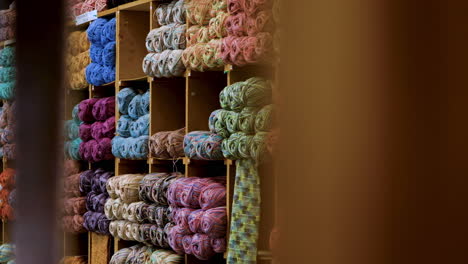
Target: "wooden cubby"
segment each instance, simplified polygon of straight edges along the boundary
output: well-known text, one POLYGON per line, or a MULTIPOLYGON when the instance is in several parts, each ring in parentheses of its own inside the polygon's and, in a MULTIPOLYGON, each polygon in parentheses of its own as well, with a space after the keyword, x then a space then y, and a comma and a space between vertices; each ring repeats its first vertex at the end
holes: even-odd
MULTIPOLYGON (((160 27, 154 15, 157 6, 168 1, 139 0, 108 10, 98 13, 99 17, 116 17, 117 21, 116 26, 116 81, 99 87, 89 86, 89 93, 85 98, 115 96, 122 88, 129 87, 142 92, 149 88, 150 94, 150 123, 149 136, 161 131, 170 131, 185 127, 186 133, 199 130, 208 130, 208 119, 212 111, 220 108, 219 93, 228 85, 256 76, 273 79, 275 71, 273 67, 268 65, 237 67, 227 65, 222 69, 204 72, 198 72, 187 70, 184 77, 166 78, 155 78, 146 76, 142 69, 142 61, 148 52, 145 46, 145 39, 150 30, 160 27)), ((228 225, 230 224, 230 216, 236 174, 235 161, 231 160, 207 161, 194 160, 186 157, 174 160, 150 157, 146 160, 130 160, 117 158, 104 166, 114 168, 115 175, 120 175, 132 173, 181 172, 187 177, 202 177, 227 176, 227 201, 228 225)), ((274 207, 276 198, 275 193, 276 188, 273 173, 273 161, 262 164, 259 170, 261 181, 262 209, 258 248, 258 264, 271 264, 271 255, 268 244, 270 232, 274 224, 275 212, 274 207)), ((102 264, 103 259, 109 259, 113 253, 123 248, 135 245, 136 241, 126 241, 108 236, 102 236, 92 233, 88 233, 88 251, 90 264, 102 264), (93 253, 105 254, 103 258, 93 253)), ((185 255, 185 264, 208 263, 201 261, 190 255, 185 255)), ((211 263, 225 263, 226 254, 216 254, 211 263)), ((116 122, 120 116, 116 102, 116 122)), ((79 101, 79 97, 66 99, 72 102, 79 101)), ((71 114, 70 105, 65 110, 71 114)), ((93 168, 98 164, 92 164, 89 168, 93 168)), ((68 97, 74 93, 67 93, 68 97)))

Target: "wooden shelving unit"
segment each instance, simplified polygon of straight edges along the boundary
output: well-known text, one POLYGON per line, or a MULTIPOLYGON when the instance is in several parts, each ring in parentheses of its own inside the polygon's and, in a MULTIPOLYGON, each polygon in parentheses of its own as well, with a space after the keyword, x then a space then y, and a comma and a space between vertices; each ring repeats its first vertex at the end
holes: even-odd
MULTIPOLYGON (((274 71, 272 66, 251 66, 240 68, 227 65, 222 69, 204 72, 198 72, 187 70, 184 77, 166 78, 155 78, 146 76, 142 70, 142 62, 147 53, 145 45, 145 39, 149 31, 160 26, 152 14, 161 1, 140 0, 98 13, 98 17, 116 17, 117 21, 116 28, 116 82, 100 86, 90 86, 86 91, 67 91, 65 111, 70 119, 73 105, 86 98, 103 97, 115 95, 123 88, 130 87, 142 90, 150 89, 150 123, 149 136, 161 131, 175 130, 185 127, 186 132, 201 130, 208 130, 208 119, 211 112, 220 108, 219 99, 219 92, 228 85, 256 76, 272 79, 274 71)), ((114 168, 115 175, 121 175, 131 173, 146 173, 179 171, 185 173, 185 177, 227 176, 227 189, 228 193, 227 204, 228 220, 230 216, 235 180, 235 161, 230 160, 210 161, 202 161, 190 159, 186 157, 175 160, 149 157, 147 160, 130 160, 117 158, 112 163, 106 165, 114 168)), ((274 194, 275 186, 272 175, 273 171, 271 162, 262 166, 260 170, 262 189, 262 209, 258 260, 258 264, 271 263, 271 255, 268 244, 270 232, 274 222, 274 194)), ((86 235, 87 239, 86 246, 90 264, 106 264, 114 252, 138 243, 90 233, 86 235)), ((184 260, 186 264, 202 263, 191 256, 187 255, 184 260)), ((225 263, 226 254, 217 254, 215 263, 225 263)), ((116 121, 120 117, 116 103, 116 121)), ((100 166, 95 164, 88 164, 89 168, 100 166)))

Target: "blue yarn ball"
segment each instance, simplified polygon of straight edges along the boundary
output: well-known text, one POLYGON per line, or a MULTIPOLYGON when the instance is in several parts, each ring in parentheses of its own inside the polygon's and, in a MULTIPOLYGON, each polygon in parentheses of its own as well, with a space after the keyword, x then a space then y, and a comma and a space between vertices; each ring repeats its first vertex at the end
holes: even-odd
POLYGON ((128 114, 128 108, 130 103, 135 96, 136 94, 133 89, 129 88, 124 88, 117 94, 117 98, 118 106, 120 113, 124 114, 124 115, 128 114))
POLYGON ((107 22, 104 26, 102 30, 101 39, 101 43, 106 43, 117 40, 116 39, 116 18, 113 18, 107 22))
POLYGON ((125 138, 118 136, 112 140, 112 151, 113 155, 119 158, 126 159, 146 159, 148 155, 148 142, 149 136, 141 136, 137 138, 125 138))
POLYGON ((98 18, 90 24, 87 30, 87 33, 89 41, 93 44, 102 46, 101 38, 102 32, 103 29, 108 20, 104 18, 98 18))
POLYGON ((115 66, 116 52, 116 42, 114 41, 106 44, 103 49, 101 55, 101 64, 108 67, 115 66))
POLYGON ((133 122, 134 122, 132 118, 129 117, 131 116, 125 115, 121 115, 117 123, 117 129, 116 129, 119 136, 126 137, 130 137, 130 128, 133 122))
POLYGON ((130 129, 130 135, 135 138, 146 135, 149 135, 149 114, 147 114, 142 116, 132 123, 131 122, 130 129))
POLYGON ((103 70, 102 75, 105 83, 110 83, 114 81, 115 81, 115 67, 102 67, 103 70))
POLYGON ((98 86, 106 83, 103 77, 103 67, 98 64, 94 63, 92 63, 88 65, 86 69, 86 79, 90 84, 98 86))
POLYGON ((82 142, 81 138, 78 138, 71 141, 69 141, 68 150, 68 155, 71 159, 76 160, 81 160, 81 157, 79 151, 79 147, 82 142))
POLYGON ((141 112, 144 116, 144 114, 149 114, 150 108, 149 110, 150 100, 150 92, 148 89, 142 96, 141 102, 140 107, 141 105, 141 112))
POLYGON ((141 105, 142 95, 139 94, 135 96, 131 101, 128 108, 128 113, 131 118, 136 119, 137 119, 143 114, 141 110, 141 105))
POLYGON ((91 45, 90 50, 90 57, 92 62, 98 64, 102 65, 102 55, 104 50, 102 46, 98 45, 91 45))

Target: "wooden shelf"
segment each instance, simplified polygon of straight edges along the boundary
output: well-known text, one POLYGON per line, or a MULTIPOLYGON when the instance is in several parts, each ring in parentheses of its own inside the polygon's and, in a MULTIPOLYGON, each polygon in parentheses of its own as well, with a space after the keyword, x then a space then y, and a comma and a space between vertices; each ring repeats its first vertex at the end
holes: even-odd
POLYGON ((7 40, 0 42, 0 46, 4 46, 3 47, 15 44, 16 43, 16 39, 10 39, 12 40, 7 40))
POLYGON ((103 17, 113 15, 118 11, 118 7, 116 7, 111 9, 110 9, 99 12, 98 13, 98 17, 103 17))
POLYGON ((148 11, 150 7, 150 3, 154 0, 139 0, 137 1, 136 1, 124 4, 119 6, 118 9, 121 10, 140 11, 148 11))

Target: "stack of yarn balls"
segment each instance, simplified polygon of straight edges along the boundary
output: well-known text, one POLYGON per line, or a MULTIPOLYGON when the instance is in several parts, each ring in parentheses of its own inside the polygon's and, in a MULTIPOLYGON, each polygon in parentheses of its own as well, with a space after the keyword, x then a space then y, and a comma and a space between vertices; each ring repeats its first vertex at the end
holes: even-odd
POLYGON ((80 102, 78 109, 78 116, 82 123, 79 128, 79 136, 83 141, 79 147, 79 152, 82 159, 91 162, 97 162, 105 160, 110 160, 114 158, 112 154, 112 139, 115 133, 115 96, 100 99, 96 98, 87 99, 80 102))
POLYGON ((88 262, 87 257, 83 256, 68 256, 61 259, 60 264, 88 264, 88 262))
POLYGON ((149 90, 142 94, 136 92, 131 88, 124 88, 117 94, 118 108, 121 115, 118 121, 117 128, 117 136, 112 141, 112 152, 115 157, 126 159, 146 159, 148 155, 149 123, 149 109, 150 95, 149 90))
POLYGON ((88 210, 84 215, 84 226, 86 230, 102 234, 109 234, 109 227, 110 221, 104 213, 104 207, 109 197, 106 186, 108 181, 113 177, 113 173, 106 171, 100 168, 95 170, 88 170, 80 174, 80 191, 87 195, 86 200, 86 209, 88 210))
POLYGON ((11 46, 7 46, 0 50, 0 99, 6 100, 10 100, 14 98, 14 94, 16 81, 15 52, 15 48, 11 46))
POLYGON ((146 47, 149 53, 143 60, 143 71, 149 76, 160 78, 165 77, 183 76, 185 71, 185 67, 182 61, 182 55, 186 45, 186 34, 185 15, 184 0, 175 0, 169 4, 160 4, 157 8, 155 12, 160 27, 150 31, 146 39, 146 47))
POLYGON ((221 148, 223 137, 215 133, 208 131, 193 131, 185 135, 184 140, 184 150, 185 156, 191 159, 200 160, 223 160, 223 154, 221 148))
POLYGON ((175 253, 171 250, 159 249, 149 246, 139 244, 128 248, 124 248, 114 253, 109 263, 110 264, 119 264, 134 263, 157 264, 176 264, 183 263, 184 257, 175 253))
POLYGON ((4 10, 0 10, 0 41, 11 40, 15 38, 16 34, 16 10, 14 6, 14 4, 12 4, 9 9, 4 10))
POLYGON ((1 245, 0 246, 0 263, 3 264, 15 264, 15 245, 13 244, 6 243, 1 245))
POLYGON ((74 90, 86 89, 88 86, 86 79, 85 72, 86 68, 91 62, 89 51, 90 46, 90 42, 88 40, 86 31, 74 31, 68 36, 67 43, 66 65, 69 87, 74 90))
POLYGON ((2 145, 3 155, 9 160, 14 160, 16 152, 16 144, 14 141, 14 133, 16 125, 15 114, 16 104, 13 102, 5 101, 3 105, 1 114, 0 115, 0 145, 2 145))
POLYGON ((180 254, 191 254, 201 260, 208 260, 216 254, 225 252, 226 248, 227 217, 226 208, 226 177, 216 177, 206 178, 190 177, 188 178, 180 178, 174 181, 170 186, 168 190, 168 198, 170 206, 175 208, 176 213, 173 217, 176 224, 170 231, 169 236, 169 243, 172 249, 180 254))
POLYGON ((222 40, 221 55, 224 62, 228 64, 233 64, 239 66, 263 62, 272 57, 272 50, 273 38, 271 32, 273 32, 275 27, 272 15, 272 1, 256 0, 228 0, 227 5, 230 16, 224 21, 228 36, 222 40))
POLYGON ((272 91, 271 82, 261 78, 254 77, 245 81, 235 83, 223 89, 220 94, 220 102, 222 109, 214 111, 210 116, 209 123, 210 130, 225 138, 222 144, 222 151, 225 158, 232 159, 252 159, 258 161, 262 158, 266 151, 266 145, 265 141, 273 125, 274 115, 274 106, 271 104, 272 100, 272 91))
POLYGON ((14 219, 13 209, 10 204, 10 192, 14 189, 16 173, 14 169, 6 168, 0 175, 0 218, 3 220, 7 220, 9 221, 14 219))
POLYGON ((66 158, 76 160, 81 160, 81 156, 79 151, 80 145, 83 142, 79 136, 79 132, 80 126, 82 122, 79 118, 78 114, 79 110, 79 105, 75 105, 72 112, 72 119, 65 121, 65 129, 64 133, 65 139, 65 143, 64 150, 66 158))
POLYGON ((109 20, 104 18, 99 18, 91 23, 87 30, 88 38, 91 43, 90 51, 90 55, 92 63, 87 66, 86 71, 86 78, 88 82, 93 85, 98 86, 115 81, 115 71, 116 49, 116 19, 114 18, 109 20))
POLYGON ((105 9, 106 7, 106 0, 68 0, 67 3, 68 8, 69 12, 68 11, 70 18, 74 18, 80 15, 94 10, 101 11, 105 9))
POLYGON ((177 173, 156 173, 145 175, 124 175, 115 177, 108 182, 108 191, 111 197, 105 205, 106 214, 109 218, 114 220, 110 225, 110 231, 113 236, 125 240, 137 241, 148 245, 152 245, 161 248, 169 248, 168 235, 173 225, 172 218, 173 212, 172 208, 168 207, 167 195, 167 191, 171 183, 184 175, 177 173))
POLYGON ((198 71, 203 71, 213 69, 221 68, 224 64, 221 58, 221 46, 223 37, 227 36, 227 32, 224 24, 228 16, 226 0, 187 0, 186 5, 188 22, 191 26, 187 30, 187 49, 184 51, 182 59, 186 68, 198 71))
POLYGON ((155 158, 162 159, 176 159, 184 156, 183 142, 185 133, 185 128, 183 128, 173 131, 164 131, 156 133, 150 137, 149 143, 150 155, 155 158))
POLYGON ((72 233, 80 233, 86 231, 83 226, 84 220, 83 216, 86 211, 86 196, 83 195, 80 189, 80 179, 79 166, 76 161, 71 160, 67 160, 64 165, 65 169, 64 189, 64 202, 63 209, 62 226, 65 232, 72 233))

